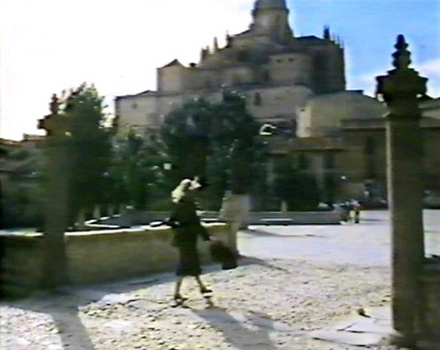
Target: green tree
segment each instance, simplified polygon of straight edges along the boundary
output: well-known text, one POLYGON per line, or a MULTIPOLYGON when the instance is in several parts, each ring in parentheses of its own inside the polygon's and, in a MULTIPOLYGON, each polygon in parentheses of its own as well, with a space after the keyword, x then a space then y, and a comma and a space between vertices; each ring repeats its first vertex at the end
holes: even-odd
POLYGON ((200 176, 205 179, 208 186, 203 199, 205 207, 212 209, 218 209, 225 191, 227 187, 236 193, 247 193, 251 190, 252 174, 258 142, 256 137, 258 133, 259 125, 246 109, 246 101, 244 96, 236 92, 224 91, 222 101, 215 103, 200 98, 185 104, 171 112, 165 120, 160 133, 165 151, 173 165, 173 170, 171 174, 171 181, 175 184, 183 178, 187 177, 200 176))
POLYGON ((151 206, 152 202, 164 191, 161 191, 165 186, 163 179, 163 165, 166 161, 166 157, 161 153, 159 145, 136 134, 133 130, 129 130, 125 135, 121 135, 116 138, 113 149, 113 160, 109 175, 112 186, 112 195, 116 202, 130 205, 139 210, 144 210, 151 206))
POLYGON ((171 173, 172 179, 176 182, 186 177, 205 176, 206 162, 210 147, 210 130, 212 121, 217 115, 217 105, 203 99, 198 99, 187 103, 169 113, 166 118, 160 130, 160 136, 164 146, 164 150, 173 166, 173 170, 171 173))
POLYGON ((289 211, 305 211, 316 210, 318 205, 320 196, 316 181, 314 176, 300 172, 294 165, 292 161, 289 157, 285 157, 279 159, 275 167, 274 186, 273 190, 275 194, 280 201, 286 201, 289 211))
POLYGON ((65 114, 69 122, 68 130, 70 135, 67 147, 70 160, 69 196, 70 220, 71 224, 75 220, 80 209, 92 210, 93 206, 102 204, 107 200, 108 182, 106 178, 111 163, 112 151, 111 143, 114 131, 112 127, 108 125, 108 119, 104 111, 104 99, 93 85, 82 84, 78 89, 73 90, 65 97, 61 106, 61 113, 65 114))
POLYGON ((20 147, 18 148, 12 147, 8 152, 3 155, 5 162, 11 170, 7 183, 3 188, 2 196, 0 198, 2 203, 3 211, 1 216, 2 226, 7 227, 21 227, 19 228, 41 226, 42 216, 41 176, 42 164, 39 153, 30 151, 20 147))

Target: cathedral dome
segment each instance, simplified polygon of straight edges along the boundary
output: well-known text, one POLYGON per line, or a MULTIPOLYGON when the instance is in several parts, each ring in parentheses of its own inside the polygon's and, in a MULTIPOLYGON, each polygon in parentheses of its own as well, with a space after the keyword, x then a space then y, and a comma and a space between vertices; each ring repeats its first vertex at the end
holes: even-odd
POLYGON ((264 9, 287 9, 286 0, 257 0, 255 3, 254 8, 255 10, 264 9))

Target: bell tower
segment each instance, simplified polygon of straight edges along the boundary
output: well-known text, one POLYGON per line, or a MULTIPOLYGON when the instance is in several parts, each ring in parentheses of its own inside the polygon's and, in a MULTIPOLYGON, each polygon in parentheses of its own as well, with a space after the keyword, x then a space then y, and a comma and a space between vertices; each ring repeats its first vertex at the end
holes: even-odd
POLYGON ((289 11, 286 4, 286 0, 256 0, 252 13, 253 21, 252 27, 256 34, 265 34, 271 36, 275 41, 284 42, 293 38, 293 32, 289 25, 288 20, 289 11))

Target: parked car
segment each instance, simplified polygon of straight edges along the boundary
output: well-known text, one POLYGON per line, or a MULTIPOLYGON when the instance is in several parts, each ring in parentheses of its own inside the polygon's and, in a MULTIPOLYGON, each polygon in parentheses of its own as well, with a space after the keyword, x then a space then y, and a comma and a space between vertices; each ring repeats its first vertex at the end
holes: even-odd
POLYGON ((374 199, 366 200, 361 200, 360 202, 362 209, 384 209, 388 208, 388 202, 386 199, 380 198, 372 198, 374 199))
POLYGON ((440 191, 425 191, 423 199, 423 207, 429 209, 440 209, 440 191))

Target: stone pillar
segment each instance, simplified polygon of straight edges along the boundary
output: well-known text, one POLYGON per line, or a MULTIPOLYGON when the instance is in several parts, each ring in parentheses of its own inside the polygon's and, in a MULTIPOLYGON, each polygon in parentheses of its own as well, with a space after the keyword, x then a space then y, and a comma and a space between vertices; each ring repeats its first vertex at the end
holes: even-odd
POLYGON ((127 205, 123 204, 120 203, 118 206, 118 207, 117 211, 120 216, 124 214, 125 212, 125 206, 127 205))
POLYGON ((83 230, 86 228, 85 224, 86 220, 85 209, 81 208, 78 213, 78 215, 77 219, 75 223, 75 229, 78 230, 83 230))
POLYGON ((249 195, 234 194, 230 191, 227 191, 223 199, 222 207, 220 213, 220 218, 229 224, 229 229, 227 245, 231 248, 238 254, 239 254, 237 246, 237 234, 240 227, 243 223, 247 223, 250 208, 250 204, 249 195))
POLYGON ((108 207, 108 211, 107 216, 109 217, 113 217, 115 213, 115 205, 111 204, 109 204, 108 207))
POLYGON ((46 183, 46 197, 45 220, 43 232, 44 234, 44 250, 43 267, 44 275, 42 283, 42 288, 53 289, 62 285, 68 282, 67 273, 67 264, 64 235, 68 225, 68 173, 69 161, 67 155, 68 130, 66 117, 58 114, 58 98, 54 94, 50 106, 51 114, 40 120, 39 121, 38 128, 46 130, 47 134, 45 142, 45 164, 47 180, 46 183))
POLYGON ((418 98, 426 92, 426 85, 427 79, 420 77, 414 69, 410 68, 410 53, 407 49, 407 45, 403 36, 399 35, 395 46, 397 50, 393 55, 394 59, 393 64, 395 69, 389 71, 387 75, 377 77, 377 91, 378 97, 382 97, 388 108, 388 113, 386 114, 388 195, 391 213, 392 233, 392 313, 394 329, 403 336, 402 340, 410 346, 416 341, 416 325, 419 320, 421 300, 419 277, 422 271, 424 256, 424 240, 422 198, 422 174, 423 140, 420 126, 421 112, 418 106, 418 98))
POLYGON ((98 220, 101 218, 101 209, 99 205, 95 205, 93 213, 93 219, 98 220))

